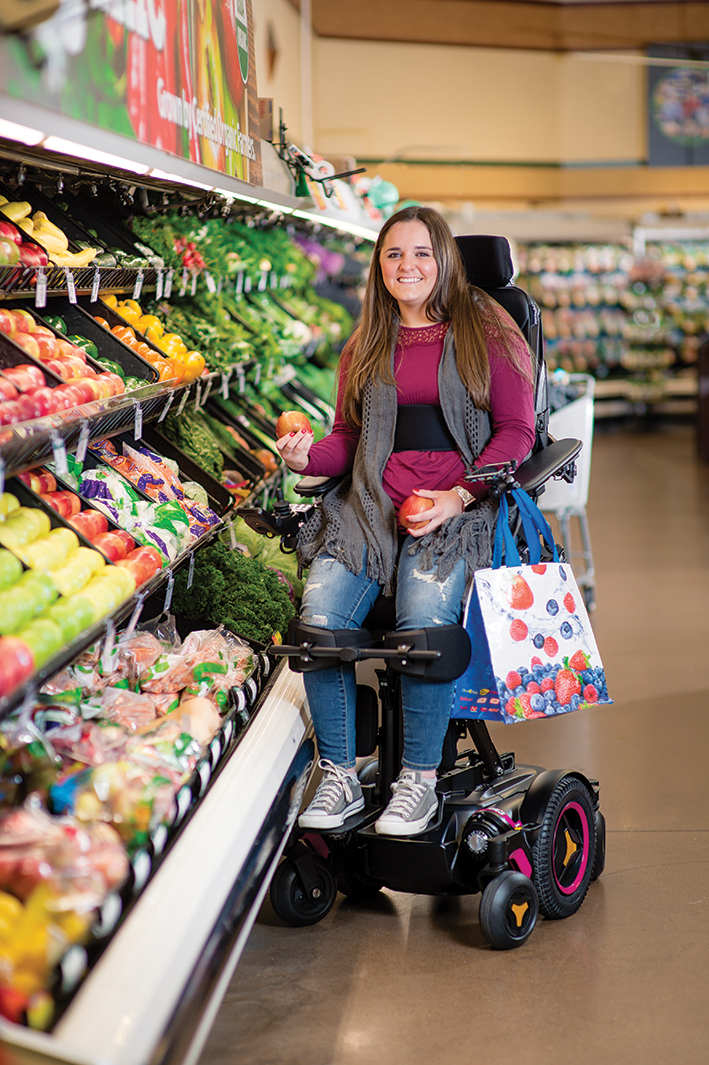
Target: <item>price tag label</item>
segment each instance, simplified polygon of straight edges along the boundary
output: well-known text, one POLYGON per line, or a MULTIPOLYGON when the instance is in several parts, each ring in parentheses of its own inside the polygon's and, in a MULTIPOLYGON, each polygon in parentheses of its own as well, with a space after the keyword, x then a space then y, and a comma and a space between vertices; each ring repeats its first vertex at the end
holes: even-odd
POLYGON ((194 576, 195 560, 194 551, 190 555, 188 568, 187 583, 187 589, 191 588, 194 580, 194 576))
POLYGON ((190 390, 189 387, 184 390, 180 402, 176 411, 176 415, 179 416, 183 411, 189 395, 190 390))
POLYGON ((156 285, 155 298, 158 302, 162 298, 163 294, 164 282, 163 272, 162 268, 157 270, 156 285))
POLYGON ((195 412, 198 412, 200 408, 202 387, 201 381, 197 380, 194 408, 195 412))
POLYGON ((182 297, 185 295, 187 287, 188 279, 188 270, 185 268, 182 273, 179 292, 179 296, 182 297))
POLYGON ((106 635, 103 649, 101 657, 101 668, 104 675, 108 674, 112 668, 112 660, 115 643, 115 627, 112 619, 108 619, 106 626, 106 635))
POLYGON ((5 473, 6 469, 5 460, 0 456, 0 496, 4 492, 5 478, 5 473))
POLYGON ((244 285, 244 274, 242 270, 237 275, 235 286, 235 291, 236 295, 240 295, 243 293, 244 285))
POLYGON ((96 302, 98 298, 100 286, 100 271, 97 267, 94 271, 90 300, 92 302, 96 302))
POLYGON ((221 378, 221 394, 224 399, 228 399, 229 395, 229 385, 231 377, 231 372, 226 373, 222 373, 221 378))
POLYGON ((258 291, 261 292, 265 291, 267 287, 268 277, 268 272, 262 271, 259 278, 258 285, 258 291))
POLYGON ((74 276, 73 273, 69 267, 65 267, 65 276, 68 295, 70 303, 75 304, 77 303, 76 289, 74 276))
POLYGON ((210 394, 212 387, 213 382, 213 378, 209 377, 205 384, 204 393, 201 400, 202 407, 206 402, 210 394))
POLYGON ((208 271, 204 271, 204 277, 208 291, 213 294, 216 293, 217 289, 215 282, 211 275, 208 271))
POLYGON ((244 292, 249 293, 252 289, 252 282, 251 277, 247 275, 244 280, 244 292))
POLYGON ((143 421, 143 413, 141 403, 137 400, 134 404, 134 439, 139 441, 142 437, 143 421))
POLYGON ((270 285, 271 289, 278 289, 278 278, 275 272, 271 272, 270 277, 270 285))
POLYGON ((245 374, 243 366, 239 365, 237 368, 238 388, 239 394, 243 394, 245 391, 245 374))
POLYGON ((175 396, 175 392, 173 389, 169 394, 165 405, 162 410, 160 415, 157 420, 159 424, 164 419, 168 412, 173 402, 175 396))
POLYGON ((90 427, 88 422, 84 421, 82 424, 79 438, 75 454, 76 458, 79 463, 83 463, 85 458, 90 434, 90 427))
POLYGON ((163 612, 167 613, 169 611, 172 601, 174 585, 174 574, 171 569, 168 576, 164 605, 163 606, 163 612))
POLYGON ((142 290, 143 283, 144 279, 144 273, 143 269, 139 269, 135 281, 133 293, 133 299, 137 301, 140 297, 142 290))
POLYGON ((66 476, 68 470, 66 450, 64 440, 55 432, 52 436, 52 442, 53 456, 56 474, 60 477, 66 476))
POLYGON ((140 618, 142 613, 144 602, 144 595, 139 595, 137 601, 123 636, 124 639, 129 639, 133 634, 140 618))
POLYGON ((262 368, 260 363, 258 363, 255 370, 254 377, 254 386, 258 386, 260 382, 262 368))
POLYGON ((197 278, 198 276, 197 271, 192 271, 192 279, 190 292, 193 297, 196 293, 197 285, 197 278))
POLYGON ((165 280, 164 293, 165 298, 170 298, 171 294, 173 281, 174 271, 173 269, 169 269, 166 276, 165 280))
POLYGON ((230 522, 228 527, 230 539, 230 546, 231 550, 236 550, 236 536, 235 532, 234 523, 230 522))
POLYGON ((35 301, 36 308, 42 308, 46 307, 47 293, 47 278, 44 266, 38 268, 36 280, 35 301))
POLYGON ((220 275, 217 285, 217 294, 220 294, 222 290, 223 284, 223 279, 220 275))

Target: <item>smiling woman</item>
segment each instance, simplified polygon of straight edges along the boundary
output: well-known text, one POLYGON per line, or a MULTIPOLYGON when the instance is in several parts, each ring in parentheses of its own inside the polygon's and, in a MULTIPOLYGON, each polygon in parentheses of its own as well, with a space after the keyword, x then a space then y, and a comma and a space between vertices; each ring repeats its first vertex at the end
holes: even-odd
MULTIPOLYGON (((382 589, 391 595, 396 578, 396 631, 456 624, 466 583, 476 568, 489 564, 489 545, 496 512, 483 484, 465 476, 477 466, 506 459, 522 460, 534 443, 534 424, 529 349, 510 318, 481 291, 470 286, 451 230, 437 212, 417 205, 402 209, 385 223, 379 234, 366 287, 360 327, 343 349, 333 432, 318 443, 303 431, 278 439, 277 448, 290 469, 314 476, 343 477, 342 483, 324 496, 322 508, 301 528, 298 541, 298 562, 311 568, 302 599, 301 623, 331 630, 359 628, 382 589)), ((453 697, 454 682, 401 676, 404 740, 402 775, 392 786, 393 798, 374 826, 377 834, 410 836, 424 830, 437 810, 435 780, 453 697)), ((324 775, 311 805, 300 817, 301 829, 341 828, 346 818, 364 807, 364 797, 355 772, 355 675, 353 664, 303 673, 324 775)))
POLYGON ((428 229, 423 222, 414 220, 395 224, 387 234, 380 255, 380 266, 384 285, 398 303, 401 322, 406 328, 427 327, 431 323, 425 312, 438 276, 438 266, 434 257, 432 243, 428 229))

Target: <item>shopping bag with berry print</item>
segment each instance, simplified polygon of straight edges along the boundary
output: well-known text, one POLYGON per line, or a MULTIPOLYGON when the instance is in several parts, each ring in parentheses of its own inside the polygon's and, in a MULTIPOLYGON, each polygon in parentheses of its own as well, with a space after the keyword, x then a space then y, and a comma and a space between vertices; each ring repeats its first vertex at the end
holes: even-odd
POLYGON ((531 561, 523 566, 509 523, 509 510, 506 497, 501 498, 492 568, 477 571, 466 601, 462 622, 472 641, 471 661, 465 673, 458 679, 453 718, 502 721, 506 723, 567 713, 585 706, 610 703, 604 670, 581 592, 578 587, 570 563, 560 562, 549 524, 529 496, 521 490, 513 491, 531 561), (551 561, 542 561, 541 540, 548 545, 551 561))

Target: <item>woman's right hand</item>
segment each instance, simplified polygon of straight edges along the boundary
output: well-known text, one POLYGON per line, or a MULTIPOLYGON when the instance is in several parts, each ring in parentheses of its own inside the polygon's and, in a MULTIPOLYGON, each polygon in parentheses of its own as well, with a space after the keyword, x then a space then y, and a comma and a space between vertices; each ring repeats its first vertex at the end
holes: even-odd
POLYGON ((309 460, 309 452, 314 440, 313 430, 300 430, 297 432, 288 434, 275 441, 278 451, 288 468, 294 472, 301 472, 307 467, 309 460))

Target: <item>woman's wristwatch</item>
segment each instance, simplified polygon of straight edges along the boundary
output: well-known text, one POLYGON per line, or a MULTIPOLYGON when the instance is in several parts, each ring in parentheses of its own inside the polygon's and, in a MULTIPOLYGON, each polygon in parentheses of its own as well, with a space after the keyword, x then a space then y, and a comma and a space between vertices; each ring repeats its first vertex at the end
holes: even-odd
POLYGON ((461 498, 463 505, 463 510, 465 510, 472 504, 476 502, 475 496, 462 486, 456 485, 452 489, 461 498))

